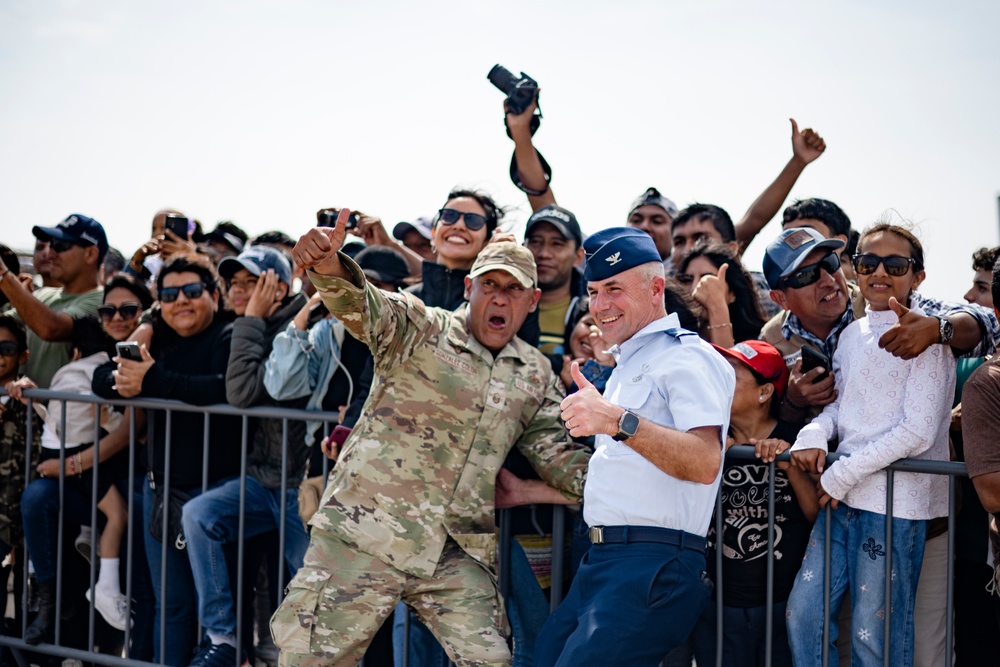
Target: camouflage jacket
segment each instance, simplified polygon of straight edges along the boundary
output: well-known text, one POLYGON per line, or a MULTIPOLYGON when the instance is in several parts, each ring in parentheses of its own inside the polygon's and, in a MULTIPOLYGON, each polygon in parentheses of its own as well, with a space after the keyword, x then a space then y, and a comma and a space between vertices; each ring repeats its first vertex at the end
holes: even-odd
POLYGON ((367 285, 358 266, 341 253, 341 260, 351 273, 352 281, 311 274, 326 306, 354 336, 370 345, 375 361, 375 379, 363 413, 344 446, 318 512, 310 522, 403 571, 424 578, 432 577, 448 537, 493 572, 496 543, 494 513, 495 478, 509 450, 516 445, 545 481, 575 501, 581 497, 589 453, 570 439, 561 421, 559 404, 563 397, 547 359, 536 349, 516 337, 495 356, 475 339, 465 325, 467 305, 453 311, 428 307, 413 294, 389 294, 367 285))
POLYGON ((32 471, 31 478, 35 478, 34 467, 37 463, 40 446, 41 420, 36 418, 33 423, 33 441, 31 449, 32 460, 29 466, 25 465, 27 423, 27 407, 18 401, 10 399, 0 411, 0 539, 12 548, 18 546, 23 534, 20 505, 21 497, 26 485, 25 472, 26 468, 32 471))

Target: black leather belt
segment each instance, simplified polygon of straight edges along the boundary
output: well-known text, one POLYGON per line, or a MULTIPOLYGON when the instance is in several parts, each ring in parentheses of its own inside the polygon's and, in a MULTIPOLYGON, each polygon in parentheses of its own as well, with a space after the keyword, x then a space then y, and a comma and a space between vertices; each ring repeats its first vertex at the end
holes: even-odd
POLYGON ((629 526, 592 526, 589 530, 590 541, 594 544, 620 544, 650 542, 677 546, 683 549, 691 549, 704 554, 706 550, 706 538, 678 530, 658 527, 642 526, 629 526))

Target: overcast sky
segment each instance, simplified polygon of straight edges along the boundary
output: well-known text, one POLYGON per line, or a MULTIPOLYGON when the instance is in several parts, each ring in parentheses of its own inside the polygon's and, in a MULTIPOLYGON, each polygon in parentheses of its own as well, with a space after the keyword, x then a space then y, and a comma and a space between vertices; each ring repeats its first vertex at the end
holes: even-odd
MULTIPOLYGON (((512 148, 502 125, 502 96, 484 77, 495 62, 539 80, 545 117, 535 142, 553 167, 553 188, 560 203, 576 212, 586 233, 623 223, 631 199, 653 184, 682 206, 695 201, 721 204, 736 220, 790 157, 789 116, 823 134, 829 149, 801 178, 792 197, 820 196, 838 202, 860 229, 891 207, 917 223, 928 254, 927 294, 959 299, 971 282, 970 254, 978 247, 998 243, 1000 64, 1000 2, 767 3, 725 2, 344 2, 243 0, 239 2, 4 1, 0 9, 0 242, 30 248, 32 225, 53 225, 73 211, 91 215, 104 224, 113 245, 128 255, 149 236, 150 218, 161 207, 176 207, 210 227, 231 218, 252 234, 278 227, 296 238, 322 206, 350 206, 395 222, 434 212, 454 184, 484 187, 511 208, 510 225, 518 234, 530 209, 506 176, 512 148)), ((748 267, 759 269, 763 246, 778 232, 773 222, 746 253, 748 267)))

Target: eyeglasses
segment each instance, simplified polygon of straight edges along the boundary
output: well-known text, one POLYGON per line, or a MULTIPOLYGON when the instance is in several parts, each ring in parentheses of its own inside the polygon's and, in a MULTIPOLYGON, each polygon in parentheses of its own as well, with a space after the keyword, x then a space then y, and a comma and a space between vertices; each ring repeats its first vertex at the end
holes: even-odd
POLYGON ((840 259, 836 253, 832 252, 825 256, 818 262, 805 266, 801 267, 793 273, 783 278, 779 281, 779 287, 802 288, 816 283, 821 278, 821 269, 832 275, 841 268, 840 259))
POLYGON ((874 273, 880 264, 884 266, 886 273, 891 276, 903 276, 908 272, 911 264, 915 265, 917 261, 912 258, 896 255, 886 257, 870 254, 857 254, 853 256, 853 263, 856 273, 863 275, 868 275, 874 273))
POLYGON ((22 351, 18 343, 10 341, 4 341, 0 343, 0 356, 9 357, 17 356, 22 351))
POLYGON ((474 213, 466 213, 453 209, 443 208, 438 211, 439 221, 445 225, 454 225, 458 220, 464 216, 464 223, 467 229, 471 231, 477 231, 481 229, 486 225, 487 221, 486 217, 482 215, 474 213))
POLYGON ((113 320, 116 313, 120 314, 122 320, 130 320, 136 317, 140 309, 140 305, 136 304, 124 304, 118 307, 107 305, 103 305, 97 308, 98 314, 103 321, 108 322, 113 320))
POLYGON ((196 282, 183 285, 184 286, 164 287, 159 290, 159 300, 163 303, 174 303, 178 298, 181 291, 187 299, 191 300, 199 298, 202 296, 207 287, 204 283, 196 282))

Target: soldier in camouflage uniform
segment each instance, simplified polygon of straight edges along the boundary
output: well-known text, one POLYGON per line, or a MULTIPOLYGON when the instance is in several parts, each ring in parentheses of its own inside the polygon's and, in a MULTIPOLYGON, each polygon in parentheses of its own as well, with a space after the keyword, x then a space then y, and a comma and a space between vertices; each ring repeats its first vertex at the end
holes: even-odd
POLYGON ((454 312, 426 306, 410 293, 389 294, 369 286, 357 265, 341 252, 346 220, 339 220, 336 228, 314 228, 301 238, 293 254, 297 263, 308 268, 325 304, 351 333, 371 346, 377 375, 363 415, 346 442, 316 516, 304 566, 289 585, 286 598, 270 623, 282 665, 353 665, 359 663, 372 636, 402 598, 441 641, 450 657, 460 665, 507 665, 510 661, 505 618, 494 574, 496 540, 493 513, 495 479, 508 451, 516 444, 546 481, 577 502, 582 492, 588 454, 570 440, 560 419, 559 404, 562 396, 551 368, 541 353, 514 335, 539 298, 534 261, 528 249, 509 242, 487 244, 465 281, 468 304, 454 312))
MULTIPOLYGON (((26 406, 20 402, 4 396, 0 405, 0 560, 6 557, 8 553, 20 545, 23 535, 20 506, 22 493, 26 484, 26 467, 25 463, 27 423, 28 412, 26 406)), ((20 322, 9 316, 0 316, 0 386, 17 379, 19 366, 27 360, 26 333, 20 322)), ((30 470, 36 463, 40 444, 41 420, 36 419, 34 423, 30 470)))

